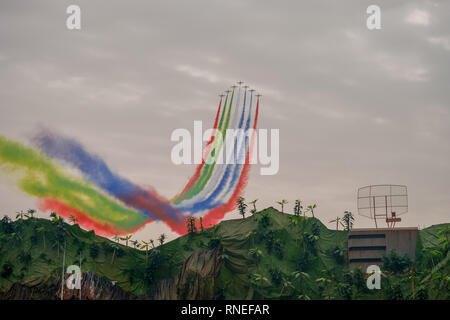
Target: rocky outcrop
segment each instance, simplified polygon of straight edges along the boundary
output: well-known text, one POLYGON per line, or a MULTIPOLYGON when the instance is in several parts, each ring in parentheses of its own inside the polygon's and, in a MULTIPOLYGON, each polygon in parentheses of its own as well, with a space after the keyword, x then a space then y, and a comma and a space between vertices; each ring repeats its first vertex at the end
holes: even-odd
POLYGON ((179 273, 175 278, 163 280, 158 282, 153 299, 162 300, 208 300, 214 298, 216 279, 222 266, 222 261, 219 256, 222 249, 220 246, 212 250, 206 251, 199 251, 195 252, 185 260, 179 273))
MULTIPOLYGON (((100 277, 91 272, 87 272, 82 274, 81 286, 81 300, 125 300, 136 299, 136 297, 130 293, 123 290, 120 286, 113 282, 103 277, 100 277)), ((80 299, 80 290, 75 289, 71 290, 64 286, 63 296, 64 300, 73 299, 80 299)), ((61 286, 59 281, 58 285, 58 289, 56 293, 57 298, 61 298, 61 286)))
MULTIPOLYGON (((35 279, 22 283, 15 283, 6 291, 0 293, 0 300, 54 300, 61 299, 61 279, 55 276, 51 277, 35 279)), ((91 272, 82 273, 81 288, 81 299, 86 300, 125 300, 136 299, 136 297, 130 293, 125 291, 118 285, 113 283, 106 278, 100 277, 91 272)), ((80 299, 80 291, 75 289, 70 291, 65 285, 63 295, 64 300, 76 299, 80 299)))

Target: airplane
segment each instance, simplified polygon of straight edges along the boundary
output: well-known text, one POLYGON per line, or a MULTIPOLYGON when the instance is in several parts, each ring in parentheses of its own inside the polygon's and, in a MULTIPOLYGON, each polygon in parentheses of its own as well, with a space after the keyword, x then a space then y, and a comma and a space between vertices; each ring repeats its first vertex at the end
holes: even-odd
POLYGON ((230 90, 226 90, 225 93, 228 94, 232 91, 230 90))
POLYGON ((253 92, 257 90, 253 89, 250 89, 249 92, 253 93, 253 92))
POLYGON ((238 81, 237 83, 239 86, 245 82, 242 81, 238 81))
POLYGON ((233 89, 234 89, 238 86, 234 85, 230 87, 232 88, 233 89))
POLYGON ((226 95, 223 94, 218 95, 220 98, 222 98, 226 95))
POLYGON ((242 87, 245 89, 250 88, 248 87, 250 86, 246 85, 242 87))
POLYGON ((261 94, 257 94, 256 97, 258 98, 262 96, 261 94))

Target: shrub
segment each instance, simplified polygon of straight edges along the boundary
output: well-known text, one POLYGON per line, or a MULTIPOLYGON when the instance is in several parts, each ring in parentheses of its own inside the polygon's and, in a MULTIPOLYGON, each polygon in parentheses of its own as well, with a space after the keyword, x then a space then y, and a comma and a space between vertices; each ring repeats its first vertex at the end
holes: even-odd
POLYGON ((90 257, 94 260, 98 257, 99 253, 99 247, 95 242, 91 244, 89 249, 89 253, 90 257))
POLYGON ((345 252, 338 246, 337 246, 332 250, 331 254, 334 259, 336 263, 341 264, 343 264, 345 261, 345 252))
POLYGON ((214 238, 210 240, 208 244, 209 249, 212 249, 210 250, 217 248, 221 244, 221 240, 218 238, 214 238))
POLYGON ((275 255, 280 259, 282 259, 284 256, 284 246, 281 240, 277 239, 274 243, 274 247, 275 255))
POLYGON ((13 266, 10 262, 6 262, 2 267, 1 276, 4 278, 9 278, 13 272, 13 266))
POLYGON ((396 274, 401 273, 407 268, 411 266, 412 262, 408 256, 404 255, 402 256, 398 254, 395 250, 392 250, 389 254, 382 257, 383 267, 386 270, 392 272, 396 274))
POLYGON ((281 282, 283 278, 283 274, 281 270, 278 268, 273 268, 269 269, 269 275, 270 273, 272 283, 277 286, 281 285, 281 282))

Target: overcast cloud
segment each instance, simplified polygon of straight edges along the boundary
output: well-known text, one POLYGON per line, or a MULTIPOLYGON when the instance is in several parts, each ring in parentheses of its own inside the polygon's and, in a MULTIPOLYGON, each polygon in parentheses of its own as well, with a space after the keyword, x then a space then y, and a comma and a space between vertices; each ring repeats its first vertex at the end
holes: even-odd
MULTIPOLYGON (((41 125, 80 140, 88 149, 103 157, 114 170, 137 183, 151 186, 167 197, 177 194, 194 170, 194 165, 176 166, 170 161, 170 133, 177 128, 193 129, 193 120, 203 120, 205 125, 213 122, 220 93, 240 79, 263 94, 259 128, 280 128, 280 170, 276 176, 261 176, 257 165, 252 169, 245 196, 248 200, 259 199, 258 208, 274 205, 276 200, 289 199, 289 211, 297 198, 318 205, 317 215, 325 223, 346 210, 356 211, 356 190, 361 186, 384 183, 405 184, 409 189, 409 212, 403 219, 402 226, 419 226, 449 222, 450 186, 450 1, 255 1, 238 0, 140 1, 85 0, 61 1, 29 1, 3 0, 0 4, 0 135, 27 143, 29 136, 41 125), (66 7, 71 4, 80 5, 82 12, 82 28, 79 32, 66 30, 66 7), (382 30, 370 31, 366 28, 366 7, 371 4, 380 5, 382 12, 382 30)), ((0 175, 0 213, 12 215, 15 211, 35 206, 35 200, 14 189, 4 175, 0 175)), ((163 224, 153 223, 138 234, 146 239, 164 231, 174 237, 163 224)), ((356 227, 372 225, 366 218, 357 217, 356 227)), ((237 218, 233 212, 226 218, 237 218)))

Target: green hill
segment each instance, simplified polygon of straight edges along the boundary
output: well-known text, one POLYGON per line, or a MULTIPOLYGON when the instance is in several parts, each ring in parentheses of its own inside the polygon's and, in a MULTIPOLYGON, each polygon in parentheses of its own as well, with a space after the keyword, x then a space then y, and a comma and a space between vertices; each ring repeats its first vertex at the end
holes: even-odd
MULTIPOLYGON (((86 285, 95 287, 96 295, 83 291, 84 298, 163 299, 363 299, 412 298, 411 280, 406 271, 396 274, 385 272, 388 276, 383 279, 382 290, 369 291, 365 286, 364 274, 359 270, 350 272, 346 262, 346 231, 329 230, 316 218, 297 217, 269 208, 243 219, 223 221, 212 228, 182 236, 170 242, 147 251, 132 248, 95 235, 93 231, 82 230, 78 225, 70 225, 59 219, 51 220, 32 218, 11 222, 4 218, 0 225, 0 298, 54 298, 58 297, 65 247, 65 266, 82 264, 83 281, 91 281, 86 285)), ((450 224, 445 224, 424 229, 419 232, 418 258, 416 262, 415 297, 449 299, 449 268, 448 249, 442 248, 442 238, 437 232, 450 224)), ((69 298, 77 292, 66 289, 65 296, 69 298)))

